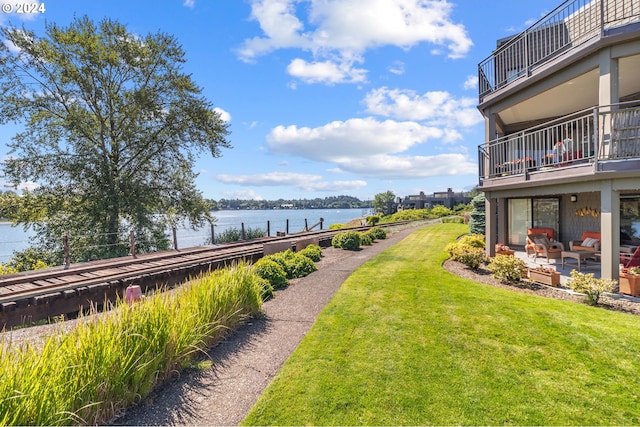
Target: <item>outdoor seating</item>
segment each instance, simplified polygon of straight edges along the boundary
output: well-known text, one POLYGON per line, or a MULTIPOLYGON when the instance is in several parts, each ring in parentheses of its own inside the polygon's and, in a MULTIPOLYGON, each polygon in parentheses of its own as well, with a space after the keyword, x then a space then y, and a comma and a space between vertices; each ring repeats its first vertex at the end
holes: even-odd
POLYGON ((620 262, 624 268, 640 267, 640 246, 631 254, 626 253, 620 254, 620 262))
POLYGON ((534 261, 540 256, 545 257, 548 263, 552 259, 560 259, 564 246, 561 242, 553 241, 554 234, 554 230, 549 228, 534 228, 529 230, 529 234, 527 235, 525 248, 528 256, 532 256, 533 254, 534 261))
POLYGON ((569 242, 569 246, 571 251, 589 251, 598 252, 600 251, 601 233, 593 231, 586 231, 583 232, 580 240, 573 240, 569 242))

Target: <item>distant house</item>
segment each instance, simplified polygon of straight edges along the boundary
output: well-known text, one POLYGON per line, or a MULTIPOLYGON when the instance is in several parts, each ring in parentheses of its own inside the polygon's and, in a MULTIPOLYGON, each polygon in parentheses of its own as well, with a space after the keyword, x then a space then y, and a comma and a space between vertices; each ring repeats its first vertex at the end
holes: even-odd
POLYGON ((398 210, 417 209, 433 208, 435 206, 443 206, 451 209, 460 204, 468 204, 473 199, 466 193, 460 192, 456 193, 450 188, 445 192, 435 192, 431 195, 425 195, 424 191, 417 195, 411 195, 404 198, 399 198, 398 203, 398 210))
POLYGON ((479 86, 479 109, 485 120, 485 142, 479 146, 479 188, 486 196, 486 251, 493 256, 496 244, 524 245, 530 228, 552 229, 555 237, 569 250, 571 241, 580 240, 587 234, 600 236, 601 277, 618 278, 621 250, 630 251, 640 243, 640 0, 574 0, 564 2, 525 31, 508 39, 499 40, 496 49, 478 66, 479 86))

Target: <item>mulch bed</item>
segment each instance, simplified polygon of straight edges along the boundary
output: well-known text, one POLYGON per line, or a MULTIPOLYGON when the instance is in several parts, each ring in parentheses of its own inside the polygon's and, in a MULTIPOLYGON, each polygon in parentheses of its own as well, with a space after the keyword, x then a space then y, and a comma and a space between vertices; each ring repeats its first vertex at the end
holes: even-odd
MULTIPOLYGON (((576 303, 587 304, 585 296, 571 292, 566 288, 556 288, 540 284, 526 280, 516 284, 506 284, 494 278, 489 270, 481 266, 478 270, 473 270, 459 262, 451 260, 446 260, 443 267, 448 271, 459 276, 467 278, 474 281, 493 286, 518 292, 538 295, 545 297, 571 301, 576 303)), ((636 315, 640 315, 640 303, 617 294, 611 296, 605 295, 601 297, 597 306, 607 309, 624 312, 636 315)))

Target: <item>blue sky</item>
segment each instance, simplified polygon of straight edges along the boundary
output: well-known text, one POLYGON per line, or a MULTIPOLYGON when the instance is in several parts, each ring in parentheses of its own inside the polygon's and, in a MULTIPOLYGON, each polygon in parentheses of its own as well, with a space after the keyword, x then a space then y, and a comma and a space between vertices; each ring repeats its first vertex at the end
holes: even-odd
MULTIPOLYGON (((447 190, 471 190, 477 183, 477 146, 484 141, 484 124, 477 108, 476 65, 490 54, 498 39, 520 32, 559 5, 560 1, 469 0, 449 1, 407 0, 55 0, 44 2, 44 13, 15 14, 19 6, 34 1, 1 1, 0 25, 23 25, 41 34, 46 21, 65 26, 76 16, 87 15, 95 21, 108 17, 125 24, 131 32, 142 35, 159 31, 174 35, 186 50, 186 70, 230 125, 232 149, 224 149, 220 158, 201 157, 193 168, 200 173, 196 183, 206 199, 291 199, 351 195, 364 200, 389 189, 398 196, 447 190)), ((16 132, 16 126, 1 126, 0 131, 0 159, 8 156, 5 144, 16 132)))

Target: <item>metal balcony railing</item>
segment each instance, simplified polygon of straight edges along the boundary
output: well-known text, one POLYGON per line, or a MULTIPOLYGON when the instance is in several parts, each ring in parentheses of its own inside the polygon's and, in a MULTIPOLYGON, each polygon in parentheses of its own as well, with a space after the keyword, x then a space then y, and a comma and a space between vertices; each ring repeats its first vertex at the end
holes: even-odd
POLYGON ((612 160, 640 159, 640 108, 637 101, 633 102, 584 110, 517 133, 505 136, 479 146, 479 174, 480 180, 519 175, 525 175, 535 172, 552 171, 576 165, 612 160))
POLYGON ((487 58, 478 65, 479 87, 480 102, 487 95, 524 76, 528 76, 536 68, 544 64, 560 54, 578 46, 595 37, 602 37, 608 29, 640 21, 640 0, 574 0, 565 2, 523 32, 506 40, 487 58))

